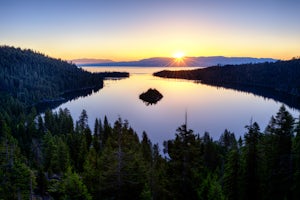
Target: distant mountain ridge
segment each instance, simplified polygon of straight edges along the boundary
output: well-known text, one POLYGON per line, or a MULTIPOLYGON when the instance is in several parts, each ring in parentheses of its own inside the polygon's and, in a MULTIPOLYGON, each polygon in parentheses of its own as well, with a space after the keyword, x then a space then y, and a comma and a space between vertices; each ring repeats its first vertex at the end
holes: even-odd
POLYGON ((178 59, 167 57, 156 57, 144 59, 136 61, 113 62, 100 62, 80 64, 78 65, 83 66, 133 66, 150 67, 154 66, 159 67, 186 66, 193 67, 204 67, 220 65, 221 66, 231 64, 231 65, 235 65, 253 63, 275 62, 277 60, 270 58, 263 58, 241 57, 234 57, 214 56, 206 57, 200 56, 202 57, 185 57, 182 59, 178 59))
POLYGON ((110 63, 115 61, 108 59, 94 59, 86 58, 83 58, 79 59, 74 59, 69 61, 77 65, 91 64, 96 63, 110 63))

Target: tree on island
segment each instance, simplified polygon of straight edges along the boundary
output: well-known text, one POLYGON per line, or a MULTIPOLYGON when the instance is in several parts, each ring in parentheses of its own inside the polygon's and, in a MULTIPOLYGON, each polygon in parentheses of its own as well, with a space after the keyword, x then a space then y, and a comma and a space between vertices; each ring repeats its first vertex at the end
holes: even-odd
POLYGON ((149 90, 148 88, 148 91, 141 94, 140 94, 139 98, 145 102, 147 106, 150 105, 155 104, 163 98, 163 96, 158 90, 150 88, 149 90))

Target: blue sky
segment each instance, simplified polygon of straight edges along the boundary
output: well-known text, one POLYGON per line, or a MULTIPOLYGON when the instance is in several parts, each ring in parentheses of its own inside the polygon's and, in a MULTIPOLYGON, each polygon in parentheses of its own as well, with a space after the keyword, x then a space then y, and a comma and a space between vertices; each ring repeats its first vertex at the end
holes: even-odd
POLYGON ((1 44, 11 45, 24 48, 31 48, 52 56, 65 59, 84 58, 106 58, 116 60, 127 60, 158 56, 170 56, 179 50, 190 56, 208 56, 213 55, 236 56, 271 57, 285 59, 300 55, 300 28, 299 24, 300 14, 300 1, 296 0, 279 1, 275 0, 254 0, 250 1, 220 0, 187 0, 183 1, 161 0, 143 1, 139 0, 100 0, 96 1, 82 0, 73 1, 69 0, 36 1, 30 0, 23 1, 7 0, 0 0, 0 34, 1 44))

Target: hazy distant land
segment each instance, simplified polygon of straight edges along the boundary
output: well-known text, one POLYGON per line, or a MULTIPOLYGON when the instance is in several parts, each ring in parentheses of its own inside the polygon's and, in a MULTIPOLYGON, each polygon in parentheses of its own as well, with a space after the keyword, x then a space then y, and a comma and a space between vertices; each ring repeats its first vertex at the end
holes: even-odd
POLYGON ((70 60, 71 62, 77 65, 84 65, 88 64, 101 63, 111 63, 115 61, 108 59, 96 59, 84 58, 80 58, 82 59, 78 59, 70 60))
POLYGON ((80 59, 72 60, 72 62, 79 66, 127 66, 154 67, 152 66, 159 67, 185 66, 194 67, 205 67, 219 65, 223 66, 224 65, 231 64, 235 65, 240 64, 256 63, 273 62, 277 61, 276 59, 268 58, 264 58, 242 57, 233 57, 215 56, 205 57, 201 56, 199 57, 185 57, 182 59, 177 59, 170 57, 156 57, 150 58, 134 61, 127 61, 117 62, 109 60, 103 59, 80 59))

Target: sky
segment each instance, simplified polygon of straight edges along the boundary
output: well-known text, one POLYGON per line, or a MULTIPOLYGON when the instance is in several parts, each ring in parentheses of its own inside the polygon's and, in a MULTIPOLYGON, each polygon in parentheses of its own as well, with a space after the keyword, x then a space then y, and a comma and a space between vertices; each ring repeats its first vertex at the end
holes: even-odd
POLYGON ((300 0, 174 0, 31 0, 0 0, 0 45, 7 45, 24 48, 29 48, 43 53, 50 56, 67 60, 79 58, 94 58, 111 59, 117 61, 135 60, 152 57, 169 57, 178 52, 182 52, 187 56, 235 56, 268 57, 280 59, 289 59, 300 56, 300 0))

